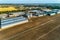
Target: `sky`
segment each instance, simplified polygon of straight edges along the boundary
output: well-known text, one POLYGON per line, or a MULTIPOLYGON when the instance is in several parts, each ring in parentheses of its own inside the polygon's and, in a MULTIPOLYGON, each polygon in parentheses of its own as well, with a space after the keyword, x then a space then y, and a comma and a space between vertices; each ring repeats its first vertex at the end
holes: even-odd
POLYGON ((60 0, 0 0, 0 3, 16 3, 14 4, 19 3, 60 3, 60 0))

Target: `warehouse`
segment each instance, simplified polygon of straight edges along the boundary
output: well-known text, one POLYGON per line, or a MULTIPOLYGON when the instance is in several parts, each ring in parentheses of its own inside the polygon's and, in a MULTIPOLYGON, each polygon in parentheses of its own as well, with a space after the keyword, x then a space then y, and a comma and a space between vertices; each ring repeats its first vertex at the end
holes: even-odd
POLYGON ((3 17, 0 17, 0 24, 1 24, 0 28, 4 29, 4 28, 8 28, 20 24, 28 22, 28 19, 22 15, 25 15, 24 12, 10 13, 8 15, 7 14, 3 15, 3 14, 1 16, 3 17), (18 13, 19 15, 17 15, 18 13), (8 16, 9 15, 9 17, 8 16), (22 13, 22 14, 21 13, 22 13), (2 16, 3 15, 3 16, 2 16))
POLYGON ((28 18, 36 17, 40 17, 44 15, 44 12, 40 10, 32 10, 28 11, 27 15, 28 13, 28 18))

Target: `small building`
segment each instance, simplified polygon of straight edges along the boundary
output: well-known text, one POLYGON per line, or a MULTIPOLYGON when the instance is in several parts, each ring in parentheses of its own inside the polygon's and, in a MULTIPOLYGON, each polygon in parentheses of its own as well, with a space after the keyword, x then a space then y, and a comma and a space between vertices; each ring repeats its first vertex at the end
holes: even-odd
POLYGON ((32 10, 28 11, 27 15, 28 13, 28 18, 35 17, 39 17, 43 16, 43 14, 44 12, 40 10, 32 10))
POLYGON ((57 14, 59 9, 53 9, 50 11, 44 11, 44 15, 47 16, 45 15, 52 16, 57 14))
POLYGON ((56 15, 56 13, 54 12, 50 12, 50 16, 56 15))
POLYGON ((60 10, 58 10, 57 14, 60 14, 60 10))
POLYGON ((51 16, 56 15, 56 13, 51 11, 52 12, 47 12, 46 14, 47 16, 51 16))
POLYGON ((53 10, 49 9, 45 8, 47 9, 42 9, 42 11, 45 11, 48 12, 53 10))
POLYGON ((15 15, 13 16, 18 16, 23 15, 26 13, 24 12, 16 12, 11 14, 15 15))
POLYGON ((53 9, 52 12, 53 12, 57 14, 58 14, 59 9, 53 9))

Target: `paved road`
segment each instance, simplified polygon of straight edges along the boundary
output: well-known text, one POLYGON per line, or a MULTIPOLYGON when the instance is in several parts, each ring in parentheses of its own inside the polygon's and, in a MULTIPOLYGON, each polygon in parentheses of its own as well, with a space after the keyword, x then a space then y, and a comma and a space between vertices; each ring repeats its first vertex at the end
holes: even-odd
MULTIPOLYGON (((8 33, 8 31, 1 31, 0 34, 1 35, 0 40, 60 40, 60 15, 58 15, 53 17, 48 17, 46 18, 46 17, 42 19, 45 19, 45 21, 43 22, 43 20, 41 20, 39 22, 41 21, 42 23, 39 23, 39 25, 35 25, 34 27, 27 29, 23 31, 22 32, 19 30, 19 32, 14 34, 14 35, 10 35, 11 34, 11 32, 8 33), (49 18, 47 19, 47 18, 49 18), (47 20, 46 19, 47 19, 47 20), (49 20, 48 19, 49 19, 49 20), (10 36, 9 35, 10 35, 10 36)), ((13 28, 13 29, 15 29, 13 28)), ((32 26, 32 25, 31 25, 32 26)), ((16 30, 15 30, 16 31, 16 30)), ((13 32, 14 33, 14 32, 13 32)))

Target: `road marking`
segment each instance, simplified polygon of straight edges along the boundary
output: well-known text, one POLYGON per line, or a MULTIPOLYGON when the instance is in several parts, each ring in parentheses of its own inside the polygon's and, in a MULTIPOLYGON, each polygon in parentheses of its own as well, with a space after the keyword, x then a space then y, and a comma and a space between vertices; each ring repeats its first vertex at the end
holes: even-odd
POLYGON ((38 40, 42 38, 43 37, 44 37, 55 30, 56 29, 60 27, 60 25, 57 26, 51 30, 47 33, 42 35, 43 36, 39 36, 36 40, 38 40))

